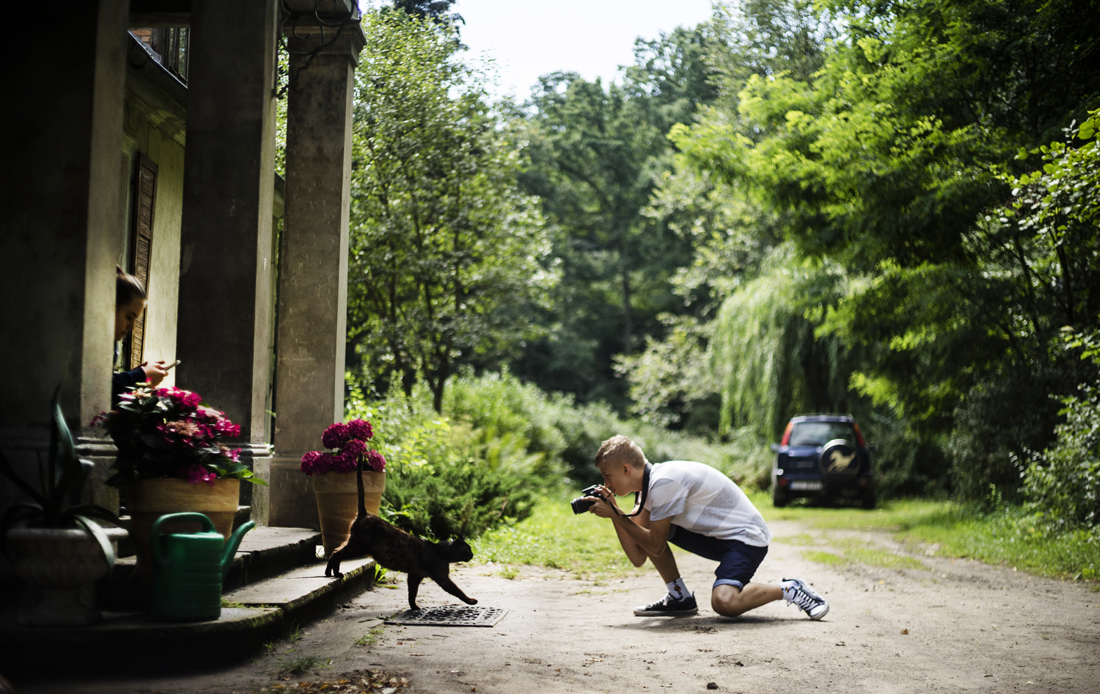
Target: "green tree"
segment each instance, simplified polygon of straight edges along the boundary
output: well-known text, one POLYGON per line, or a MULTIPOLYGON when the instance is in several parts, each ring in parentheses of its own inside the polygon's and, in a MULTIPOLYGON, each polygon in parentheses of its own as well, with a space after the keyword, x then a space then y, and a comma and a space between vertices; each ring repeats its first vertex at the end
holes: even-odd
POLYGON ((413 17, 420 19, 428 18, 435 22, 452 25, 463 20, 461 15, 448 13, 455 0, 393 0, 393 9, 401 10, 413 17))
MULTIPOLYGON (((941 438, 955 455, 956 478, 1018 480, 1010 457, 1049 442, 1057 411, 1047 394, 1065 395, 1081 374, 1052 347, 1061 324, 1078 324, 1097 297, 1091 250, 1078 254, 1022 227, 1011 216, 991 213, 1009 199, 1011 187, 1001 172, 1019 176, 1030 165, 1012 155, 1045 142, 1100 95, 1095 4, 1020 0, 992 4, 962 0, 933 0, 899 3, 830 3, 828 19, 837 34, 821 49, 819 70, 752 70, 740 91, 692 127, 676 127, 672 136, 690 164, 731 182, 754 186, 801 256, 828 259, 863 279, 833 307, 822 329, 862 355, 853 371, 851 385, 900 417, 926 441, 941 438)), ((737 84, 735 69, 727 69, 728 88, 737 84)), ((981 493, 973 484, 964 493, 981 493)))
MULTIPOLYGON (((666 331, 646 336, 645 351, 617 358, 619 371, 630 380, 634 411, 650 421, 714 433, 723 419, 725 427, 744 416, 732 417, 729 407, 718 407, 718 393, 739 389, 727 381, 737 370, 716 374, 710 365, 710 349, 723 347, 712 343, 718 309, 736 290, 756 278, 762 263, 782 240, 783 220, 768 199, 740 181, 694 165, 691 158, 679 154, 657 182, 644 214, 672 231, 692 248, 693 260, 676 269, 669 282, 679 300, 672 310, 657 317, 666 331)), ((677 97, 661 65, 673 64, 680 55, 692 56, 693 70, 680 79, 687 85, 705 78, 706 88, 686 88, 704 96, 693 103, 701 120, 691 131, 738 129, 737 96, 749 76, 783 74, 808 78, 823 65, 826 42, 835 32, 828 19, 803 0, 754 0, 734 6, 716 6, 714 18, 708 27, 678 41, 687 47, 676 51, 649 49, 652 57, 634 71, 655 75, 648 80, 672 97, 670 104, 687 102, 677 97)), ((772 427, 755 417, 749 418, 758 435, 772 427)), ((684 132, 694 119, 681 117, 668 124, 682 123, 673 132, 684 132)), ((813 349, 813 330, 799 333, 809 342, 798 349, 813 349)), ((805 372, 799 368, 791 376, 799 379, 805 372)))
POLYGON ((519 191, 515 179, 524 166, 523 149, 511 124, 487 105, 479 76, 457 59, 452 29, 396 12, 377 12, 367 15, 367 43, 356 75, 349 272, 349 343, 362 374, 384 392, 390 380, 399 380, 408 395, 416 379, 423 378, 432 390, 435 409, 440 411, 445 384, 459 364, 506 351, 534 329, 527 315, 516 308, 526 303, 538 304, 555 279, 542 263, 551 246, 535 200, 519 191))
POLYGON ((571 73, 544 76, 526 106, 533 165, 523 178, 526 190, 541 197, 546 218, 556 229, 554 256, 561 261, 562 281, 554 295, 554 309, 540 318, 552 329, 546 337, 529 343, 513 371, 545 388, 573 393, 582 401, 605 400, 622 411, 628 403, 625 382, 618 378, 612 364, 617 355, 634 353, 644 344, 644 338, 665 331, 658 314, 678 311, 678 300, 668 292, 668 282, 677 269, 691 261, 690 241, 675 234, 662 220, 644 214, 656 182, 670 166, 671 145, 664 137, 673 123, 689 121, 698 105, 714 98, 703 59, 709 38, 704 28, 676 30, 653 41, 637 41, 635 65, 625 70, 623 83, 589 82, 571 73))

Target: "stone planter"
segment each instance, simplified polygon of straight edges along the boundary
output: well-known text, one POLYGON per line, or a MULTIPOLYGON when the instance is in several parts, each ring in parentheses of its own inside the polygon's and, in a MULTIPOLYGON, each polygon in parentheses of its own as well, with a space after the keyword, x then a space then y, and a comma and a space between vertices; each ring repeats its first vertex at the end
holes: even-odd
MULTIPOLYGON (((342 473, 331 472, 312 476, 326 557, 346 541, 350 526, 357 516, 358 498, 356 472, 342 473)), ((385 472, 363 471, 364 497, 366 511, 376 515, 379 513, 381 500, 385 487, 385 472)))
MULTIPOLYGON (((95 581, 107 574, 109 566, 100 546, 93 536, 83 529, 12 528, 6 535, 6 539, 16 552, 15 572, 24 582, 41 588, 41 601, 29 611, 16 616, 19 624, 38 626, 69 626, 90 624, 99 621, 101 615, 93 603, 95 581)), ((114 544, 126 537, 128 531, 118 528, 102 528, 114 544)))

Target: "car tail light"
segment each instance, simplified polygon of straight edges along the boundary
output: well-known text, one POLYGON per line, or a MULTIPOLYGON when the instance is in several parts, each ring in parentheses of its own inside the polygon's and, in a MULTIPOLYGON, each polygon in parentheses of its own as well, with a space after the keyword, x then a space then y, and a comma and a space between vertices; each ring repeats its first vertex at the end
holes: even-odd
POLYGON ((780 478, 777 480, 777 484, 781 487, 787 487, 789 484, 789 480, 786 478, 780 478))
POLYGON ((862 448, 865 448, 865 441, 859 426, 858 423, 853 423, 854 429, 856 436, 857 441, 857 445, 862 448))
POLYGON ((788 422, 785 429, 783 436, 781 440, 781 445, 786 446, 788 445, 793 426, 793 422, 788 422))

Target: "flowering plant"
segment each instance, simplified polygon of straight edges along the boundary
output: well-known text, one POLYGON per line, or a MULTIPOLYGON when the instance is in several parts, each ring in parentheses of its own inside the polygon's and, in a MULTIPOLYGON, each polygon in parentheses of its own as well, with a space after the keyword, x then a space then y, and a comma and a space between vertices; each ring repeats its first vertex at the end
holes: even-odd
POLYGON ((91 424, 107 429, 119 452, 113 467, 114 473, 105 483, 118 487, 137 479, 158 478, 186 478, 193 484, 204 482, 212 486, 217 478, 240 479, 260 484, 266 484, 254 477, 252 471, 238 460, 239 451, 220 443, 221 437, 237 437, 240 433, 240 426, 231 422, 223 413, 202 404, 199 394, 173 387, 155 389, 146 385, 140 385, 121 395, 119 409, 98 414, 91 424))
POLYGON ((367 469, 380 472, 385 469, 386 462, 382 454, 375 450, 367 450, 366 442, 373 437, 373 430, 369 421, 357 419, 347 423, 335 423, 326 428, 322 436, 322 443, 329 451, 311 451, 302 456, 300 470, 307 475, 322 474, 329 472, 345 473, 355 471, 360 464, 365 464, 367 469))

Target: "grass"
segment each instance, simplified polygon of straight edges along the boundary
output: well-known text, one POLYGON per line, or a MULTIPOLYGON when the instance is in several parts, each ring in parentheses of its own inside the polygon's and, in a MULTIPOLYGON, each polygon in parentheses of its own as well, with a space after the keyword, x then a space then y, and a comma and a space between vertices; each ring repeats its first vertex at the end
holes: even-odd
POLYGON ((356 640, 355 643, 358 646, 372 646, 376 644, 380 635, 384 632, 384 626, 378 626, 373 628, 365 635, 356 640))
POLYGON ((841 556, 827 552, 821 551, 806 551, 802 553, 804 557, 813 561, 827 565, 837 567, 846 565, 849 563, 847 559, 841 556))
POLYGON ((317 667, 320 662, 319 658, 312 656, 304 656, 284 664, 279 667, 277 672, 281 676, 288 675, 292 676, 301 674, 317 667))
POLYGON ((540 499, 532 515, 514 526, 494 529, 473 542, 476 561, 483 563, 493 562, 510 565, 534 565, 570 571, 580 578, 593 579, 616 577, 647 570, 634 568, 623 554, 611 522, 588 513, 574 515, 569 505, 569 497, 545 497, 540 499))
MULTIPOLYGON (((1059 533, 1050 532, 1032 523, 1022 511, 1012 509, 982 516, 955 502, 928 500, 904 500, 885 503, 871 512, 856 508, 823 508, 795 505, 776 510, 766 492, 749 495, 767 521, 795 520, 820 530, 855 530, 887 533, 904 544, 913 546, 914 553, 973 559, 1053 578, 1100 581, 1100 537, 1083 531, 1059 533)), ((474 542, 476 561, 515 565, 527 564, 566 570, 581 578, 599 580, 649 571, 648 566, 637 570, 625 559, 610 522, 590 514, 572 515, 567 498, 543 497, 531 517, 514 526, 493 530, 474 542)), ((855 562, 886 568, 927 569, 919 559, 832 538, 826 547, 804 550, 804 557, 833 565, 855 562)), ((817 542, 810 534, 776 538, 780 542, 811 547, 817 542)))
POLYGON ((291 631, 287 638, 291 643, 295 643, 301 640, 301 639, 304 634, 304 630, 302 626, 298 623, 294 623, 291 631))
POLYGON ((839 550, 839 555, 823 551, 809 550, 803 552, 803 556, 814 561, 834 566, 856 563, 882 568, 895 569, 908 569, 929 570, 927 566, 917 559, 907 556, 868 546, 862 542, 851 540, 839 540, 834 538, 829 540, 829 545, 835 550, 839 550))
MULTIPOLYGON (((794 520, 804 522, 817 529, 847 529, 891 533, 899 542, 921 546, 922 551, 933 551, 936 555, 957 558, 970 558, 992 564, 1010 566, 1019 570, 1051 578, 1097 581, 1100 577, 1100 538, 1083 531, 1057 533, 1046 530, 1021 510, 1011 508, 983 515, 955 502, 916 499, 890 502, 873 511, 851 508, 822 508, 794 505, 781 509, 773 508, 767 494, 756 494, 751 497, 767 520, 794 520)), ((844 554, 855 560, 873 564, 875 558, 857 558, 849 554, 854 548, 844 547, 844 554)))

